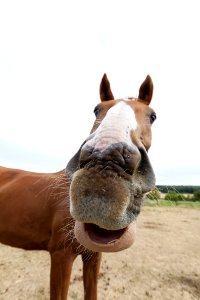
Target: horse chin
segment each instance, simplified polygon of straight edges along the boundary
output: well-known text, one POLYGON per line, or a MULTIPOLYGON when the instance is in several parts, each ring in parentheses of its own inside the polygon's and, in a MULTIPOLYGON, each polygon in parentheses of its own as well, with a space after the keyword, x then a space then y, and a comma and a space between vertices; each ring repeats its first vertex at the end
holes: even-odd
POLYGON ((74 230, 75 236, 78 242, 82 245, 89 250, 96 252, 117 252, 128 248, 134 243, 136 234, 136 224, 137 223, 133 222, 125 228, 117 230, 108 230, 101 228, 94 224, 88 223, 83 223, 79 221, 75 221, 75 226, 74 230))

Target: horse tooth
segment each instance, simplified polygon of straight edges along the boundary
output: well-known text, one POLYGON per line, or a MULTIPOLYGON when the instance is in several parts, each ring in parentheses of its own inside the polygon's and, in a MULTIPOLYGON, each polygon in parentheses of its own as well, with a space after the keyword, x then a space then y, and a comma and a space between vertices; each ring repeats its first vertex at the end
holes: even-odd
POLYGON ((113 240, 108 242, 107 244, 110 244, 115 242, 119 239, 115 239, 113 240))

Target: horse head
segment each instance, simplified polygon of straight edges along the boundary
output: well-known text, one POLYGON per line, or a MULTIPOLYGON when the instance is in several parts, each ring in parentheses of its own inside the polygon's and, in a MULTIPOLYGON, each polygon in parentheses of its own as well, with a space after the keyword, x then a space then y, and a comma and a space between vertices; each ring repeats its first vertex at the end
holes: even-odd
POLYGON ((119 251, 128 247, 135 241, 136 219, 140 212, 143 201, 144 195, 155 186, 155 176, 149 160, 147 152, 151 145, 151 126, 156 118, 156 114, 149 106, 152 98, 153 90, 153 83, 151 77, 147 76, 140 88, 138 98, 119 99, 115 100, 105 73, 102 79, 100 86, 100 93, 101 103, 96 106, 94 110, 96 118, 90 134, 73 158, 68 163, 66 170, 71 179, 70 192, 70 212, 75 221, 75 236, 79 243, 90 250, 98 252, 100 251, 109 252, 119 251))

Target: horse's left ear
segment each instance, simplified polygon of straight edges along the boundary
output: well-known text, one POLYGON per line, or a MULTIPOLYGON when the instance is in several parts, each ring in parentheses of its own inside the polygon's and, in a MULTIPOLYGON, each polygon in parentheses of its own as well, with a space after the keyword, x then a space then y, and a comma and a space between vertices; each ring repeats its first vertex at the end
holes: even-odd
POLYGON ((106 74, 104 74, 104 76, 102 78, 100 85, 100 95, 101 101, 114 100, 114 96, 113 95, 110 87, 110 83, 108 79, 106 74))
POLYGON ((148 75, 145 80, 140 87, 139 92, 138 100, 146 104, 147 105, 149 105, 151 101, 153 93, 153 82, 150 76, 148 75))

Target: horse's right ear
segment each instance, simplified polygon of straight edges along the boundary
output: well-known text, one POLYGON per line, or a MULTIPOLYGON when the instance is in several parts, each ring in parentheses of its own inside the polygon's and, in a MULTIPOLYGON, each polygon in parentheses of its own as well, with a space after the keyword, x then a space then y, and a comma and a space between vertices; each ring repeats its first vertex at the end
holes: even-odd
POLYGON ((110 87, 110 83, 108 79, 106 74, 104 74, 104 76, 102 78, 100 85, 100 95, 101 101, 114 100, 114 96, 113 95, 110 87))

